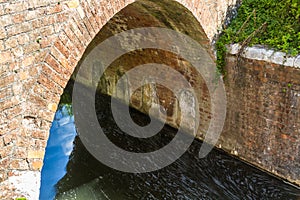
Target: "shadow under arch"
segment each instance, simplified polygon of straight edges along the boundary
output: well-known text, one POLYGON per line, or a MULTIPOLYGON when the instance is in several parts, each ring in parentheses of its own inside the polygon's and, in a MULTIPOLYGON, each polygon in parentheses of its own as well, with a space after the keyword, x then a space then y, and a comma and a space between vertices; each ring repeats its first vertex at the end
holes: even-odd
MULTIPOLYGON (((88 46, 85 51, 82 57, 78 63, 71 77, 70 82, 74 81, 82 63, 92 50, 104 41, 109 38, 124 31, 131 30, 136 28, 155 27, 171 29, 188 36, 199 43, 207 53, 205 56, 208 56, 207 60, 214 62, 215 58, 212 49, 211 43, 199 21, 196 18, 186 7, 174 0, 138 0, 124 8, 111 18, 103 27, 88 46)), ((208 127, 211 116, 211 106, 209 90, 201 74, 185 59, 171 52, 165 51, 158 49, 140 49, 125 54, 117 59, 107 68, 98 84, 98 90, 105 94, 112 95, 117 80, 128 71, 136 66, 151 63, 165 64, 182 74, 195 90, 198 99, 202 99, 199 101, 200 123, 200 131, 198 131, 199 138, 203 139, 208 127)), ((158 98, 160 99, 159 103, 166 108, 168 113, 167 118, 167 123, 173 127, 178 128, 178 120, 179 116, 172 117, 172 115, 180 115, 180 111, 173 107, 177 102, 169 90, 158 85, 157 90, 158 98), (163 96, 167 96, 167 99, 163 99, 163 96)), ((133 96, 131 106, 136 109, 147 114, 149 108, 143 108, 141 101, 138 96, 142 96, 142 90, 137 90, 133 96)), ((85 79, 81 79, 82 83, 87 86, 92 84, 93 77, 89 76, 94 71, 87 71, 85 79)), ((127 40, 127 38, 124 38, 125 43, 135 43, 134 39, 127 40)), ((115 49, 107 49, 107 55, 111 51, 115 51, 115 49)), ((102 61, 95 61, 100 63, 102 61)), ((168 39, 166 38, 166 44, 168 39)), ((172 40, 171 36, 169 39, 172 40)))

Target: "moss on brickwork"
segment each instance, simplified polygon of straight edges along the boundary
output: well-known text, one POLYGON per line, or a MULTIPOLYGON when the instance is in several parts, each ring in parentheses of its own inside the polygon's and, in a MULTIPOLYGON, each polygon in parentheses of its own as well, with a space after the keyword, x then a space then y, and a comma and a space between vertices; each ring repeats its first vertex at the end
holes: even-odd
POLYGON ((232 43, 240 43, 244 45, 252 45, 259 44, 268 46, 277 50, 282 51, 294 56, 300 53, 300 0, 243 0, 242 4, 238 10, 238 14, 227 29, 225 29, 216 44, 218 61, 217 62, 219 70, 224 74, 223 68, 226 51, 225 45, 232 43))

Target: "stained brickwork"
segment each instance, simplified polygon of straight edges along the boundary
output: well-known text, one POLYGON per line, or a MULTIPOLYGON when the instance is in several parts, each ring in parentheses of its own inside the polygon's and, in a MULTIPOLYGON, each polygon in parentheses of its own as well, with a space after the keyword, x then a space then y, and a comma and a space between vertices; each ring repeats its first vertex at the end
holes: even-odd
POLYGON ((291 67, 264 61, 244 58, 237 59, 236 56, 230 55, 227 58, 227 64, 226 68, 227 74, 226 82, 227 98, 227 115, 225 127, 219 142, 222 146, 222 148, 257 166, 291 181, 300 184, 300 154, 300 140, 299 136, 300 132, 300 68, 295 67, 291 67))

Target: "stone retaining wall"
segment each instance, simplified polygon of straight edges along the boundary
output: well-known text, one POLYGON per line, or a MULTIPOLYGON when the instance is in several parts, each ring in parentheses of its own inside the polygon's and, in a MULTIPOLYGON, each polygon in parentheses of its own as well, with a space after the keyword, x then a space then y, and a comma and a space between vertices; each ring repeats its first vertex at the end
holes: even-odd
POLYGON ((300 119, 300 55, 295 57, 289 57, 284 53, 264 48, 260 46, 248 47, 238 56, 239 45, 234 45, 229 48, 229 53, 226 59, 227 62, 225 70, 227 74, 225 80, 227 95, 227 120, 220 141, 220 146, 227 151, 232 153, 252 164, 299 185, 300 183, 300 119))

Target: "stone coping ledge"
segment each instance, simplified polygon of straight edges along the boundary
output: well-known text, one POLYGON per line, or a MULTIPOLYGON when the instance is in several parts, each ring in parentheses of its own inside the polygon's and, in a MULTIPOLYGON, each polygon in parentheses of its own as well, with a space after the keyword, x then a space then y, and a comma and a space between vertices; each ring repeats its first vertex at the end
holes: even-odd
MULTIPOLYGON (((289 56, 286 53, 277 51, 273 49, 268 49, 264 46, 260 45, 256 45, 252 47, 246 47, 241 54, 242 57, 250 59, 266 61, 268 62, 277 64, 296 68, 300 68, 300 55, 294 56, 295 57, 289 56)), ((241 49, 241 45, 237 43, 238 44, 232 44, 227 46, 228 52, 230 54, 234 55, 238 54, 239 50, 241 49)))

